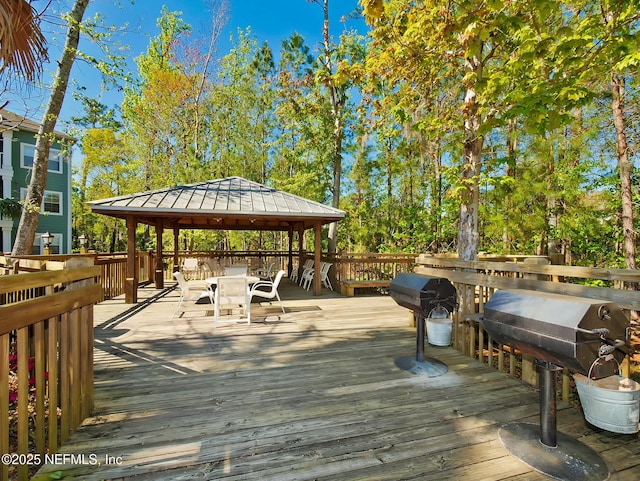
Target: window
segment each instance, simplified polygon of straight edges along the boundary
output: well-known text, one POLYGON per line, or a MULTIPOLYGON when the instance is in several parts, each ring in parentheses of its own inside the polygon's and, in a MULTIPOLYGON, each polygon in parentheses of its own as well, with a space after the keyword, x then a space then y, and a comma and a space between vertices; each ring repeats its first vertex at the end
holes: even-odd
POLYGON ((34 160, 35 152, 35 146, 28 144, 21 144, 21 166, 25 168, 32 168, 34 160))
MULTIPOLYGON (((22 143, 21 146, 21 167, 26 168, 32 168, 35 154, 35 145, 22 143)), ((62 173, 63 164, 62 155, 59 150, 51 148, 49 154, 49 158, 48 171, 58 173, 62 173)))
POLYGON ((55 192, 45 191, 43 199, 43 211, 48 213, 58 215, 62 215, 62 194, 59 192, 55 192))
MULTIPOLYGON (((40 213, 42 214, 46 213, 49 215, 63 215, 63 196, 62 192, 50 191, 45 191, 44 193, 43 200, 40 213)), ((20 188, 20 197, 22 201, 26 198, 27 190, 26 188, 20 188)))

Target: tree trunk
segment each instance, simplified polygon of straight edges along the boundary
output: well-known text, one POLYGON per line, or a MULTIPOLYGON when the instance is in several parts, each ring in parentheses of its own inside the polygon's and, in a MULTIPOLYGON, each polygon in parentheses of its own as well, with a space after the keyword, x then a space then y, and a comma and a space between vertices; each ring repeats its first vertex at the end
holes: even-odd
MULTIPOLYGON (((507 152, 507 160, 505 177, 509 177, 515 180, 516 176, 517 134, 517 125, 514 119, 508 121, 506 146, 507 152)), ((512 187, 507 183, 504 201, 503 228, 503 253, 509 253, 511 248, 511 233, 509 227, 509 219, 512 209, 512 187)))
POLYGON ((624 87, 624 80, 615 73, 611 74, 612 107, 613 117, 616 134, 616 142, 618 163, 621 186, 622 216, 623 240, 623 248, 626 268, 631 269, 637 269, 636 257, 635 232, 634 225, 632 195, 632 183, 631 178, 633 167, 633 163, 629 161, 627 139, 625 129, 624 107, 623 103, 624 87))
MULTIPOLYGON (((483 137, 479 135, 481 116, 479 112, 475 87, 475 83, 465 84, 465 103, 463 111, 464 119, 464 158, 460 181, 463 187, 460 199, 460 213, 458 235, 458 256, 461 261, 475 261, 477 257, 479 244, 478 223, 479 210, 481 161, 483 142, 483 137)), ((481 61, 482 41, 477 37, 469 40, 468 51, 465 57, 465 69, 467 74, 474 73, 477 82, 482 80, 482 65, 481 61)), ((470 313, 475 312, 475 293, 472 287, 463 287, 459 293, 460 312, 470 313)), ((466 334, 462 324, 457 323, 455 336, 457 349, 462 350, 467 343, 466 334)))
MULTIPOLYGON (((483 137, 478 134, 481 123, 481 117, 478 111, 476 92, 473 85, 468 85, 465 92, 464 123, 464 162, 461 181, 464 187, 461 198, 458 238, 458 250, 459 260, 477 260, 479 242, 478 227, 479 193, 479 181, 481 170, 481 160, 483 145, 483 137)), ((465 59, 465 71, 475 73, 477 82, 482 81, 482 65, 481 61, 482 45, 481 39, 477 38, 470 41, 469 52, 465 59)))
POLYGON ((65 45, 60 59, 50 98, 37 135, 32 172, 22 215, 19 223, 13 248, 12 255, 31 255, 34 239, 37 229, 41 206, 47 181, 48 161, 49 153, 55 127, 65 96, 70 74, 76 55, 80 34, 80 25, 89 0, 76 0, 70 15, 65 45))
MULTIPOLYGON (((342 157, 344 131, 344 127, 342 118, 345 102, 344 94, 332 83, 328 86, 331 109, 331 113, 333 121, 333 139, 332 160, 333 166, 332 207, 339 208, 341 189, 342 157)), ((330 55, 329 16, 329 0, 322 0, 323 13, 324 17, 323 32, 324 66, 329 74, 333 74, 333 68, 330 55)), ((334 222, 329 225, 328 240, 328 252, 332 253, 337 251, 337 223, 334 222)))

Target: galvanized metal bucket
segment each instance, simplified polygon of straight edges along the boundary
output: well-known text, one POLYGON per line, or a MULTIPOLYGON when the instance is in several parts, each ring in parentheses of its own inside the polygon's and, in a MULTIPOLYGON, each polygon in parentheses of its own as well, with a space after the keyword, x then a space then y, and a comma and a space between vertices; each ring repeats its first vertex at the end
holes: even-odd
POLYGON ((616 433, 631 434, 637 433, 639 429, 640 397, 640 384, 630 379, 615 375, 596 380, 592 380, 587 376, 575 373, 574 378, 586 420, 594 426, 616 433))
POLYGON ((451 343, 452 325, 453 321, 449 317, 449 312, 446 308, 439 306, 430 311, 429 315, 426 319, 427 341, 428 339, 429 344, 437 346, 449 346, 451 343))

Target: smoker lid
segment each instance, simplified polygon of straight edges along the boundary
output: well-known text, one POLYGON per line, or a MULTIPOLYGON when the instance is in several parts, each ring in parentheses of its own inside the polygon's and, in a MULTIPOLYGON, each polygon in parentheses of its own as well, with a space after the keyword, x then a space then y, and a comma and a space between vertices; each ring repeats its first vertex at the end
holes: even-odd
MULTIPOLYGON (((486 331, 497 341, 528 353, 542 360, 546 360, 578 372, 587 373, 594 360, 600 356, 600 348, 606 344, 618 346, 618 341, 624 342, 628 320, 622 311, 613 303, 601 300, 522 290, 514 291, 502 290, 495 292, 486 305, 481 320, 486 331)), ((616 346, 614 356, 619 362, 624 355, 616 346)))
POLYGON ((445 307, 451 312, 456 306, 456 290, 452 283, 446 278, 425 276, 411 273, 399 273, 393 280, 390 285, 389 293, 394 300, 399 304, 410 309, 422 311, 427 311, 439 304, 445 307))
POLYGON ((576 328, 591 329, 602 327, 606 322, 598 316, 598 312, 601 306, 608 306, 612 304, 601 300, 524 290, 516 291, 502 290, 496 292, 486 304, 483 317, 515 325, 532 325, 549 324, 554 326, 552 330, 558 335, 564 332, 564 338, 569 338, 573 336, 576 328))
POLYGON ((580 326, 584 321, 589 319, 589 312, 596 306, 602 305, 602 301, 597 300, 530 291, 504 291, 497 291, 485 305, 483 317, 514 325, 523 325, 527 326, 544 324, 552 325, 553 334, 568 339, 574 336, 576 326, 580 326))

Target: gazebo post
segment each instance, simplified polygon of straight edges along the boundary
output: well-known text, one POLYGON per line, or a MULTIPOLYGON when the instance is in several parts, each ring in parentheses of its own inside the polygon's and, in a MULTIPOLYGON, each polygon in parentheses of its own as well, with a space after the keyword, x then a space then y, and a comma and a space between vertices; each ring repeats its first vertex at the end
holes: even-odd
POLYGON ((301 223, 298 228, 298 276, 300 277, 302 274, 302 267, 303 263, 302 260, 304 248, 304 227, 301 223))
POLYGON ((173 226, 174 246, 173 271, 173 272, 177 272, 180 270, 178 253, 179 251, 179 227, 176 225, 173 226))
POLYGON ((125 303, 129 304, 133 304, 137 303, 138 273, 136 268, 137 266, 135 236, 137 224, 136 218, 133 216, 127 216, 126 220, 127 232, 127 258, 125 284, 125 303))
POLYGON ((288 229, 288 258, 287 275, 290 279, 292 273, 292 269, 293 247, 293 226, 290 225, 288 229))
POLYGON ((163 243, 162 241, 163 227, 161 223, 156 225, 156 243, 157 249, 155 272, 155 278, 154 280, 156 289, 160 289, 164 288, 163 256, 163 243))
POLYGON ((314 253, 314 266, 313 289, 313 296, 320 296, 322 287, 320 273, 321 251, 321 234, 322 222, 315 222, 314 225, 315 242, 314 253))

